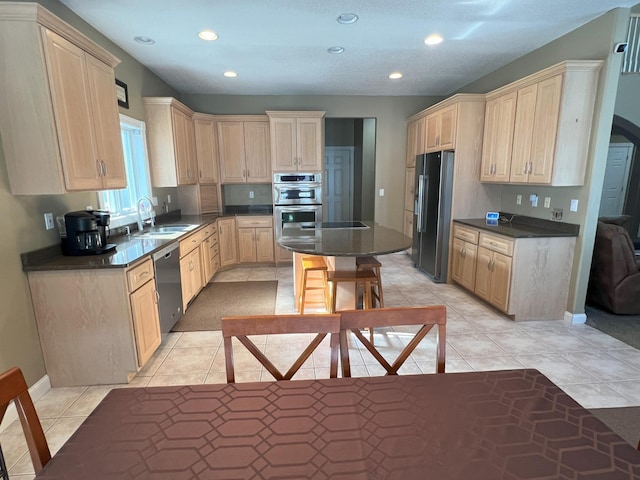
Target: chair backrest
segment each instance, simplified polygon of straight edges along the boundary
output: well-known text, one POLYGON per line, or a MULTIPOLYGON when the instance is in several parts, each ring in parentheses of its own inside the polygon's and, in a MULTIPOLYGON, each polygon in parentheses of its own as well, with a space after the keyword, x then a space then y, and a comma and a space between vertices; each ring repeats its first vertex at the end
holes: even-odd
POLYGON ((27 443, 34 470, 36 474, 46 465, 51 458, 50 452, 41 424, 29 393, 27 384, 20 369, 16 367, 0 374, 0 423, 3 418, 9 404, 13 401, 15 405, 27 443))
POLYGON ((436 364, 436 373, 444 373, 445 367, 446 339, 446 306, 427 306, 425 307, 406 307, 343 311, 341 313, 340 347, 343 377, 351 377, 349 357, 348 342, 349 332, 353 332, 362 344, 385 369, 388 375, 397 375, 398 371, 420 342, 435 325, 437 327, 436 364), (416 325, 421 326, 393 363, 389 363, 370 341, 359 330, 367 328, 403 326, 416 325))
POLYGON ((236 337, 257 360, 267 369, 276 380, 290 380, 328 334, 330 335, 331 356, 330 361, 330 378, 336 378, 338 365, 340 321, 340 315, 312 314, 314 315, 270 315, 227 317, 222 317, 222 330, 224 343, 227 383, 233 383, 235 380, 232 338, 236 337), (313 333, 317 334, 306 348, 284 375, 247 336, 253 335, 291 334, 298 333, 313 333))

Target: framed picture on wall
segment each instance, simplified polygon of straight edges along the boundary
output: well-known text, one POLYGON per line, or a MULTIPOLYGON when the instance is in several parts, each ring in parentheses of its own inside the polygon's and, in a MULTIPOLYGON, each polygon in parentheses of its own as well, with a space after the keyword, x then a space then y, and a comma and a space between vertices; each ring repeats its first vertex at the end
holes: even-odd
POLYGON ((123 82, 117 79, 115 80, 116 86, 116 90, 119 107, 120 106, 127 109, 129 108, 128 96, 128 92, 127 85, 123 82))

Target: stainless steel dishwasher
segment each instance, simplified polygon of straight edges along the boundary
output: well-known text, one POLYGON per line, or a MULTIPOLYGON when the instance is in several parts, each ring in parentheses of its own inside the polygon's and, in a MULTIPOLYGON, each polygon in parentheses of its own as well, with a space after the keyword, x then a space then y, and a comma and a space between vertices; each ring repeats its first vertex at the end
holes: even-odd
POLYGON ((156 288, 159 296, 158 303, 161 332, 167 334, 183 314, 182 307, 182 294, 178 247, 179 249, 179 242, 173 242, 151 255, 155 265, 155 274, 156 288))

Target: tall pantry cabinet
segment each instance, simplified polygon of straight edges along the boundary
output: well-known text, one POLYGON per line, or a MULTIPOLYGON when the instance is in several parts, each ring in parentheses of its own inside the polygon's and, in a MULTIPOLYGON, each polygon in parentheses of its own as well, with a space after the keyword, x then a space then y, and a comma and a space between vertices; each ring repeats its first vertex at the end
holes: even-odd
POLYGON ((0 75, 0 129, 12 194, 62 194, 67 192, 122 188, 126 187, 126 179, 120 133, 114 69, 120 60, 36 3, 0 2, 0 60, 4 69, 11 74, 0 75))

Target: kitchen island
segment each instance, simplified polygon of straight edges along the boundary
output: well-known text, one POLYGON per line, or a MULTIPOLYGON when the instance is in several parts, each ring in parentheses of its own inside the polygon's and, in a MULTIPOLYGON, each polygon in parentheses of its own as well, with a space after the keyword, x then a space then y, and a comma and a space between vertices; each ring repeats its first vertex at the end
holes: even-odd
MULTIPOLYGON (((282 236, 276 240, 281 247, 294 252, 293 270, 294 278, 294 292, 298 311, 299 285, 301 270, 301 258, 308 255, 316 255, 325 257, 330 270, 356 270, 356 257, 361 256, 388 254, 405 250, 411 246, 412 240, 401 232, 379 225, 372 221, 357 221, 353 222, 321 222, 308 226, 288 226, 283 229, 282 236)), ((338 295, 337 310, 355 308, 354 287, 341 284, 338 287, 338 295)))

